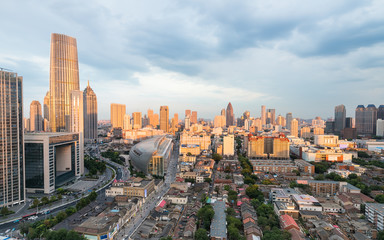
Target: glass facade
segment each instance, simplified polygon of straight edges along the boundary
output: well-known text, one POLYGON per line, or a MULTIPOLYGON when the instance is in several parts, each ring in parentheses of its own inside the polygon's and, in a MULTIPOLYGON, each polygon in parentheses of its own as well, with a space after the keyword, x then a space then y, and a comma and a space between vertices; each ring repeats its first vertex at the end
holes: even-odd
POLYGON ((22 81, 22 77, 17 76, 17 74, 1 70, 0 68, 0 207, 16 204, 24 201, 24 167, 23 126, 22 81))
POLYGON ((44 158, 43 143, 25 143, 25 157, 26 161, 25 165, 26 169, 26 187, 29 188, 38 188, 43 189, 44 187, 44 158))

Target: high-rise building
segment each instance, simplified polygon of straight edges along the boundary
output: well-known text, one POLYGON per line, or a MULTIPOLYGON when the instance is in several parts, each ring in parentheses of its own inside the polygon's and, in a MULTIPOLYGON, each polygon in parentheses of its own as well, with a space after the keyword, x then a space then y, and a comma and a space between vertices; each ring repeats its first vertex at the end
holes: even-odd
POLYGON ((98 111, 97 106, 97 99, 96 95, 93 90, 90 86, 88 81, 87 87, 85 89, 83 93, 84 116, 84 138, 88 140, 96 140, 98 135, 97 132, 98 111))
POLYGON ((227 107, 226 114, 226 123, 227 127, 230 126, 234 126, 235 122, 235 116, 234 118, 232 103, 231 105, 230 101, 227 107))
POLYGON ((169 110, 168 106, 161 106, 160 109, 160 130, 162 130, 166 133, 170 132, 169 131, 169 110))
POLYGON ((71 115, 70 132, 74 133, 78 133, 79 145, 79 150, 78 154, 79 160, 76 164, 78 164, 77 169, 79 169, 79 174, 83 174, 84 172, 84 111, 83 96, 83 92, 79 90, 73 90, 71 93, 71 115))
POLYGON ((123 130, 132 130, 131 118, 129 114, 125 114, 123 124, 123 130))
POLYGON ((375 135, 376 133, 377 112, 377 108, 373 104, 369 104, 366 109, 363 105, 358 105, 355 111, 356 130, 358 135, 375 135))
POLYGON ((224 108, 221 110, 221 116, 226 116, 226 112, 224 108))
POLYGON ((282 135, 278 137, 274 137, 256 136, 248 135, 247 151, 247 155, 252 162, 252 159, 278 159, 280 160, 285 159, 289 159, 289 139, 282 135))
POLYGON ((154 125, 154 113, 152 109, 148 109, 147 112, 147 113, 149 124, 150 125, 153 127, 157 127, 154 125))
POLYGON ((43 130, 43 125, 42 127, 43 122, 42 117, 42 110, 41 105, 39 101, 34 100, 34 101, 31 102, 30 107, 30 131, 33 132, 39 132, 43 130))
POLYGON ((290 112, 286 114, 286 128, 290 130, 291 130, 291 122, 293 118, 292 117, 292 112, 291 114, 290 112))
POLYGON ((316 127, 323 128, 325 127, 325 121, 320 118, 322 117, 316 116, 318 117, 314 117, 316 118, 312 120, 312 127, 316 127))
POLYGON ((261 107, 261 123, 262 125, 266 125, 266 108, 263 104, 261 107))
POLYGON ((184 124, 185 127, 183 127, 187 130, 191 129, 190 128, 190 119, 189 115, 185 117, 184 124))
POLYGON ((339 105, 335 107, 335 131, 336 133, 340 133, 345 127, 346 115, 346 110, 344 105, 339 105))
POLYGON ((15 73, 4 71, 0 68, 0 107, 1 111, 0 118, 0 161, 2 166, 0 169, 0 174, 2 181, 0 181, 0 207, 9 206, 21 203, 25 201, 25 188, 24 155, 24 141, 23 118, 23 107, 22 84, 23 78, 15 73))
POLYGON ((142 127, 142 113, 140 112, 135 112, 132 114, 133 120, 133 129, 141 129, 142 127))
POLYGON ((266 124, 270 124, 275 125, 275 109, 267 109, 266 116, 266 124))
POLYGON ((384 120, 382 119, 377 119, 376 130, 376 135, 379 136, 384 136, 384 120))
POLYGON ((158 125, 159 127, 159 114, 155 113, 153 116, 154 120, 154 126, 153 127, 157 128, 158 125))
POLYGON ((298 123, 297 119, 292 119, 291 123, 291 127, 290 132, 292 136, 298 137, 298 123))
POLYGON ((46 94, 45 98, 44 96, 44 101, 43 105, 44 104, 43 108, 44 112, 43 111, 44 117, 45 120, 46 118, 49 122, 49 110, 50 106, 49 108, 50 104, 50 95, 49 90, 46 94))
POLYGON ((311 136, 311 129, 308 127, 302 127, 300 130, 300 134, 301 138, 310 138, 311 136))
POLYGON ((280 115, 277 117, 277 120, 276 124, 284 127, 286 125, 285 120, 285 118, 280 115))
POLYGON ((191 110, 185 110, 185 117, 190 116, 191 118, 191 110))
POLYGON ((384 120, 384 105, 380 105, 378 109, 377 116, 378 119, 380 119, 384 120))
POLYGON ((221 115, 219 116, 215 116, 214 121, 214 125, 215 129, 217 127, 221 127, 221 128, 226 126, 226 120, 225 116, 221 115))
POLYGON ((346 117, 345 128, 353 128, 353 118, 349 117, 346 117))
POLYGON ((223 137, 223 151, 222 155, 225 156, 233 156, 234 154, 234 148, 235 150, 234 143, 234 135, 228 135, 223 137))
POLYGON ((123 123, 124 117, 126 113, 126 105, 124 104, 111 103, 111 122, 112 128, 123 128, 123 123))
POLYGON ((191 123, 196 124, 197 122, 197 111, 192 111, 191 116, 191 123))
POLYGON ((50 128, 52 132, 70 131, 70 116, 71 112, 70 99, 71 90, 79 90, 79 73, 77 49, 77 44, 76 39, 62 34, 53 34, 51 36, 50 74, 50 118, 49 116, 50 124, 50 128))

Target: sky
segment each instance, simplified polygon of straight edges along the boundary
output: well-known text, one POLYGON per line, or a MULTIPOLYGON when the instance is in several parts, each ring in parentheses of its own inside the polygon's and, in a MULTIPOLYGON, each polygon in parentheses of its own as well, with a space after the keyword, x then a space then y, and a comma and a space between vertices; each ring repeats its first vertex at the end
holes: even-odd
POLYGON ((245 0, 241 1, 215 0, 172 1, 168 0, 138 1, 75 1, 3 1, 1 6, 3 10, 0 16, 0 67, 13 70, 24 78, 24 114, 29 115, 29 105, 33 99, 41 102, 49 88, 50 35, 57 32, 77 38, 81 90, 85 89, 88 79, 98 98, 99 119, 110 119, 110 103, 125 103, 128 113, 139 111, 145 113, 150 108, 159 113, 160 105, 169 105, 171 115, 176 112, 183 118, 185 109, 197 110, 198 117, 213 119, 231 101, 236 117, 248 109, 253 117, 259 117, 261 105, 276 109, 276 113, 284 115, 291 111, 294 117, 310 119, 319 116, 325 118, 334 116, 334 106, 341 104, 346 106, 348 116, 353 116, 357 104, 384 104, 384 1, 338 0, 300 1, 294 0, 272 1, 245 0))

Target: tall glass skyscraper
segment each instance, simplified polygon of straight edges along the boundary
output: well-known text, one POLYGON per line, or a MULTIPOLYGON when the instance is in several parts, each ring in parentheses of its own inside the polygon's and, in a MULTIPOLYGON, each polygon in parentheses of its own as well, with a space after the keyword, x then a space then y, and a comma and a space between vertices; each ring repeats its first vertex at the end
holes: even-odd
POLYGON ((24 136, 23 119, 23 107, 22 84, 22 77, 17 75, 17 73, 8 72, 0 69, 0 162, 1 166, 0 171, 0 207, 12 205, 21 203, 25 201, 25 190, 24 155, 24 144, 23 140, 24 136))
POLYGON ((97 139, 97 122, 98 120, 97 99, 96 95, 93 90, 90 86, 88 80, 88 84, 86 88, 83 93, 84 94, 83 98, 84 110, 84 138, 88 140, 93 140, 97 139))
POLYGON ((335 129, 334 129, 336 133, 340 133, 345 127, 346 119, 346 110, 344 105, 339 105, 335 107, 335 129))
POLYGON ((226 110, 226 123, 227 127, 229 126, 233 126, 235 123, 235 117, 234 117, 232 104, 229 101, 229 103, 226 110))
POLYGON ((70 124, 71 108, 71 90, 79 90, 79 69, 78 64, 77 43, 75 38, 60 34, 53 33, 51 37, 50 73, 50 112, 49 110, 50 115, 49 119, 50 123, 51 132, 61 132, 65 131, 69 132, 71 128, 70 124))

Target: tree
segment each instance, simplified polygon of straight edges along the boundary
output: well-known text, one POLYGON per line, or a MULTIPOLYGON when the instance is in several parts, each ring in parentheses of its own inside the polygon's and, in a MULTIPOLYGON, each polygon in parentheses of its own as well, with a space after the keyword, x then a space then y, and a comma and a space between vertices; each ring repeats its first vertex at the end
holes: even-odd
POLYGON ((39 205, 40 204, 40 200, 37 198, 36 197, 33 201, 33 206, 35 207, 39 205))
POLYGON ((48 204, 49 202, 49 201, 48 197, 44 196, 41 200, 41 201, 43 204, 44 205, 48 204))
POLYGON ((380 194, 375 197, 375 201, 379 203, 384 203, 384 194, 380 194))
POLYGON ((225 185, 224 188, 224 190, 228 191, 232 188, 228 185, 225 185))
POLYGON ((230 207, 226 209, 226 214, 229 216, 235 216, 236 213, 234 209, 230 207))
POLYGON ((318 174, 317 177, 316 175, 314 179, 317 180, 325 180, 325 178, 324 174, 318 174))
POLYGON ((67 219, 67 215, 65 211, 61 211, 57 214, 56 218, 58 222, 60 222, 64 220, 66 217, 67 219))
POLYGON ((0 211, 1 215, 3 215, 4 216, 8 214, 9 212, 8 208, 5 206, 1 209, 1 213, 0 211))
POLYGON ((212 158, 216 163, 220 161, 220 159, 221 161, 223 157, 219 154, 215 153, 212 155, 212 158))
POLYGON ((273 185, 274 183, 269 179, 264 179, 262 182, 262 184, 267 185, 273 185))
POLYGON ((168 237, 163 237, 159 239, 161 240, 172 240, 172 237, 170 236, 166 236, 168 237))
POLYGON ((199 228, 195 233, 195 240, 209 240, 208 233, 207 235, 207 230, 203 228, 199 228))
POLYGON ((252 185, 247 188, 246 189, 246 194, 251 198, 257 198, 261 195, 262 197, 262 195, 261 191, 258 190, 258 186, 256 185, 252 185))
POLYGON ((204 182, 211 183, 212 181, 212 179, 210 178, 204 178, 204 182))

